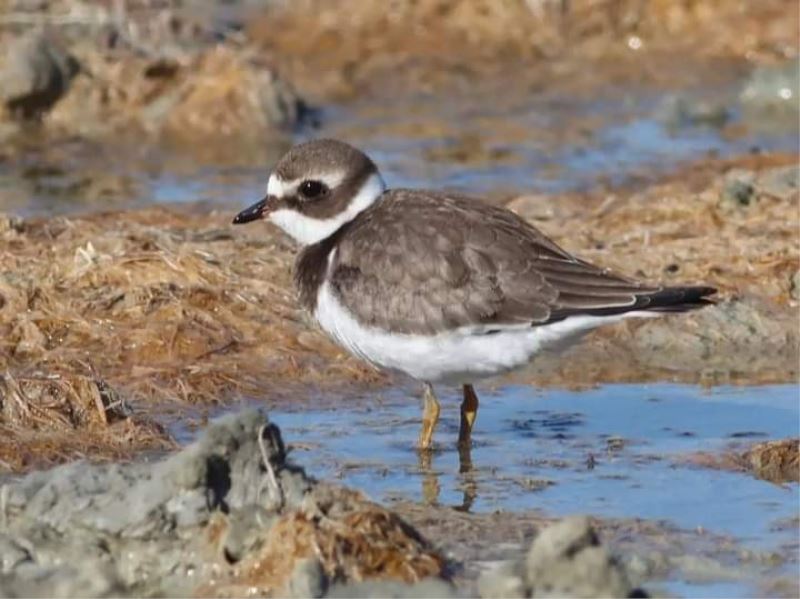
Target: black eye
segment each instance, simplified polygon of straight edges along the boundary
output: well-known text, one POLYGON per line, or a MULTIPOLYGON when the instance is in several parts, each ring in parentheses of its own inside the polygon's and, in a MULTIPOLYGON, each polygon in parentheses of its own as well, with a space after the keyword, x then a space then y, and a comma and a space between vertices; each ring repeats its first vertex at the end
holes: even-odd
POLYGON ((299 190, 302 196, 308 199, 316 198, 327 192, 327 187, 322 182, 314 180, 306 180, 301 183, 299 190))

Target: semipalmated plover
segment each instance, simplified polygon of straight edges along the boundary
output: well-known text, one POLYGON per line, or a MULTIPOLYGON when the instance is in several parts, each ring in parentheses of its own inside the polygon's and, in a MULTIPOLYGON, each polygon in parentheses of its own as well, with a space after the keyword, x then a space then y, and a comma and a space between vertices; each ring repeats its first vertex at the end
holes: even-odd
POLYGON ((463 384, 459 446, 468 446, 479 403, 472 382, 523 366, 542 350, 566 346, 594 327, 628 318, 684 311, 707 305, 715 289, 705 286, 664 287, 636 281, 574 257, 511 211, 450 192, 410 189, 387 189, 376 165, 364 153, 341 141, 322 139, 295 146, 279 161, 268 181, 266 197, 235 216, 234 225, 266 218, 302 245, 293 273, 301 304, 313 313, 323 330, 354 355, 386 370, 403 372, 424 383, 424 412, 418 447, 428 449, 441 411, 432 386, 438 382, 463 384))

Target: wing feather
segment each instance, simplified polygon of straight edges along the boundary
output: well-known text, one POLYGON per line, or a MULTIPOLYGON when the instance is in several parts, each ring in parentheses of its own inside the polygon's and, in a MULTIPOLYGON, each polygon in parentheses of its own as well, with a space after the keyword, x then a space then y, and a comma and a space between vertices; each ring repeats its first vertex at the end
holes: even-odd
POLYGON ((670 294, 663 287, 647 285, 577 259, 510 211, 456 195, 408 190, 392 190, 359 216, 341 237, 331 267, 331 282, 342 304, 367 325, 403 333, 437 333, 462 327, 514 326, 524 324, 539 325, 579 314, 608 314, 659 307, 701 294, 670 294))

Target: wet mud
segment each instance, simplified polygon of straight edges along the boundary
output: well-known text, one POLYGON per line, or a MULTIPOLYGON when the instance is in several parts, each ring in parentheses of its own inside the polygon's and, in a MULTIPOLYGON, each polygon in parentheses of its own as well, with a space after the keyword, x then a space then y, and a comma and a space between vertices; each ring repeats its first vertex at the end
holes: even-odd
MULTIPOLYGON (((666 414, 678 422, 699 398, 690 390, 655 387, 647 400, 635 387, 547 396, 531 402, 522 389, 487 396, 470 465, 450 449, 455 439, 443 439, 428 464, 418 464, 409 433, 414 401, 362 407, 354 414, 276 413, 270 418, 250 408, 213 420, 179 453, 121 464, 74 463, 2 481, 3 538, 1 588, 6 595, 89 596, 239 596, 252 593, 285 596, 553 596, 633 596, 660 595, 747 596, 761 592, 790 597, 798 555, 794 511, 797 489, 777 488, 734 472, 709 476, 707 469, 684 461, 686 447, 719 445, 734 438, 781 434, 793 409, 789 389, 774 388, 761 423, 748 418, 751 402, 741 391, 710 394, 688 427, 674 431, 666 414), (599 417, 601 411, 635 412, 637 402, 655 408, 649 419, 661 432, 657 436, 634 423, 622 428, 619 416, 599 417), (438 479, 439 495, 422 501, 417 489, 397 495, 397 485, 428 485, 430 476, 438 479), (362 464, 336 444, 367 450, 377 461, 362 464), (449 502, 472 485, 472 503, 449 502), (516 458, 500 460, 490 454, 513 455, 504 444, 514 444, 516 458), (749 520, 741 520, 742 501, 752 503, 749 520), (342 436, 336 417, 356 428, 342 436), (401 446, 383 432, 387 426, 397 431, 401 446), (530 484, 530 468, 548 485, 530 484), (542 460, 525 458, 530 443, 542 460), (707 491, 715 497, 712 510, 702 495, 707 491), (558 516, 591 512, 592 519, 558 516), (318 482, 311 472, 338 483, 318 482), (65 556, 82 554, 80 563, 65 556), (369 491, 370 499, 350 485, 369 491)), ((195 433, 173 428, 174 435, 186 443, 195 433)), ((455 427, 447 413, 443 433, 455 427)))
MULTIPOLYGON (((287 458, 280 431, 262 414, 252 411, 225 417, 211 424, 200 441, 161 461, 91 466, 80 462, 29 475, 1 486, 3 530, 0 540, 0 591, 7 596, 225 596, 259 595, 309 597, 336 596, 455 596, 448 560, 401 517, 365 499, 359 492, 313 480, 287 458)), ((523 561, 481 579, 481 596, 491 597, 515 587, 519 597, 561 592, 591 596, 643 596, 642 591, 633 592, 624 569, 602 545, 588 519, 574 519, 543 530, 523 561)))
POLYGON ((699 466, 750 473, 759 478, 779 484, 793 482, 800 482, 800 439, 793 438, 774 441, 765 441, 753 444, 745 449, 734 447, 716 454, 707 452, 701 452, 687 456, 688 462, 699 466))

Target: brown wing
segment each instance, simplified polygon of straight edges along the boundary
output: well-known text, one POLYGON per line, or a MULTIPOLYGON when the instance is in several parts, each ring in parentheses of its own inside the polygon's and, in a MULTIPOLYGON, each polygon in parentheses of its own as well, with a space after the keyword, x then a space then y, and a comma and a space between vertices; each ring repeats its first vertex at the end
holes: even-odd
MULTIPOLYGON (((573 257, 510 211, 464 197, 409 190, 393 190, 357 219, 338 240, 338 248, 331 267, 332 284, 341 302, 364 324, 404 333, 435 333, 466 326, 483 326, 487 332, 498 326, 524 324, 539 325, 579 314, 607 314, 659 307, 651 304, 668 290, 627 279, 573 257)), ((678 305, 680 298, 673 293, 669 305, 678 305)))

